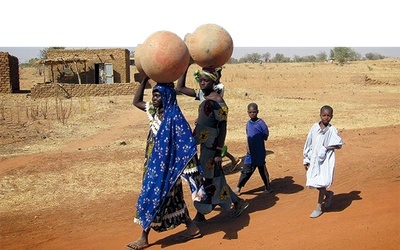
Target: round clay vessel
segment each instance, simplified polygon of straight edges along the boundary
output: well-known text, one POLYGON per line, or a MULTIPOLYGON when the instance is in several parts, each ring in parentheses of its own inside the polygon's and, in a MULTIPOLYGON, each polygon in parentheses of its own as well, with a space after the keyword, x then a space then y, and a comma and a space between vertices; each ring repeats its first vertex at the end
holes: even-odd
POLYGON ((184 40, 188 48, 190 56, 195 63, 202 67, 207 67, 214 68, 223 66, 231 58, 233 51, 233 41, 229 33, 222 27, 216 24, 205 24, 200 26, 191 34, 186 34, 184 40))
POLYGON ((182 39, 174 33, 169 31, 157 31, 152 34, 140 45, 139 58, 140 65, 147 76, 158 83, 166 83, 173 82, 179 78, 186 70, 189 63, 190 57, 188 49, 186 45, 182 39))

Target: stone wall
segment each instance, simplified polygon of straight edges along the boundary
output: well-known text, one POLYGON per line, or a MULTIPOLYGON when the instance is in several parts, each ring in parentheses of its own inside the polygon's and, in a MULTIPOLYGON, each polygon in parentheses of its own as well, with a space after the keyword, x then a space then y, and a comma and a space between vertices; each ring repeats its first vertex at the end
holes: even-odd
POLYGON ((10 93, 20 91, 19 72, 19 65, 18 58, 9 54, 8 52, 0 52, 0 93, 10 93))
POLYGON ((100 96, 130 95, 134 95, 138 86, 138 83, 131 83, 109 84, 67 84, 53 83, 47 84, 41 83, 34 86, 31 90, 31 96, 34 98, 40 98, 55 97, 60 96, 68 98, 75 97, 100 96))
POLYGON ((76 71, 75 65, 78 70, 81 79, 81 83, 86 84, 92 84, 96 83, 95 78, 95 64, 110 63, 113 65, 114 83, 130 83, 130 52, 126 49, 116 48, 114 49, 82 49, 78 50, 62 49, 49 49, 47 52, 47 59, 45 73, 45 82, 62 83, 79 83, 79 80, 75 73, 76 71), (61 58, 72 58, 85 59, 86 61, 79 61, 75 64, 70 62, 57 62, 59 63, 48 61, 51 60, 56 60, 61 58), (65 67, 70 68, 70 71, 66 71, 65 67))

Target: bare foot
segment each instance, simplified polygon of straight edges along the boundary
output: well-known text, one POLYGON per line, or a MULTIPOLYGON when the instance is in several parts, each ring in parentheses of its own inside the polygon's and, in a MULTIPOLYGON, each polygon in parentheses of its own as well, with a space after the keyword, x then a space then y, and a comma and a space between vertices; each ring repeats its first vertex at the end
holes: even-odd
POLYGON ((143 238, 139 238, 139 239, 126 245, 127 248, 135 250, 138 250, 146 248, 148 246, 148 242, 144 239, 143 238))

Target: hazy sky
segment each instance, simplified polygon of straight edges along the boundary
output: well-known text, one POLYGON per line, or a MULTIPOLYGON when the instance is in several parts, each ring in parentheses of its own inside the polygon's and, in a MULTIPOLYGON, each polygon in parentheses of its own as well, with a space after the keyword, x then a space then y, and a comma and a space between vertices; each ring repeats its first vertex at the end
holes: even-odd
MULTIPOLYGON (((398 30, 398 11, 393 0, 369 1, 358 1, 338 0, 334 1, 306 0, 301 1, 291 0, 270 1, 260 0, 233 1, 215 0, 190 1, 182 0, 157 0, 137 1, 115 0, 107 3, 77 0, 71 0, 52 5, 43 0, 30 1, 26 0, 15 0, 0 2, 1 15, 0 20, 2 26, 0 30, 0 52, 7 47, 19 47, 18 53, 35 53, 28 56, 14 55, 20 58, 28 58, 38 57, 38 50, 34 52, 30 49, 22 49, 29 47, 69 47, 73 48, 106 47, 132 48, 143 42, 153 32, 167 30, 175 33, 182 38, 188 33, 192 33, 198 26, 208 23, 215 23, 225 28, 232 37, 235 47, 307 47, 322 48, 345 47, 400 47, 400 38, 398 30)), ((317 52, 304 55, 320 53, 317 52)))
MULTIPOLYGON (((264 54, 268 52, 273 57, 278 53, 284 54, 285 57, 293 58, 295 55, 300 56, 316 55, 324 51, 329 57, 330 50, 334 47, 235 47, 232 56, 234 58, 239 59, 247 54, 255 53, 264 54)), ((40 51, 45 47, 0 47, 0 51, 7 52, 11 55, 15 56, 19 59, 19 63, 29 62, 28 61, 33 58, 40 58, 40 51)), ((353 47, 351 48, 362 55, 360 56, 365 56, 366 53, 376 53, 388 57, 396 57, 400 58, 400 47, 353 47)), ((65 47, 68 49, 81 49, 84 47, 65 47)), ((128 47, 129 51, 133 51, 136 49, 133 47, 128 47)))

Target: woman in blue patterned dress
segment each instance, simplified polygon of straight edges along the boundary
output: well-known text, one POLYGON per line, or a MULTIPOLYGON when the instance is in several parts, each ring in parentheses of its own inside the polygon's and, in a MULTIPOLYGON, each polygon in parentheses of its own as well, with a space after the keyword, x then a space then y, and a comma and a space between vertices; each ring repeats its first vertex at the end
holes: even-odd
POLYGON ((148 76, 144 78, 138 88, 133 100, 134 106, 146 112, 150 123, 150 127, 145 154, 145 168, 142 183, 142 188, 136 206, 136 213, 134 221, 142 226, 142 234, 137 240, 128 244, 127 247, 131 249, 142 249, 148 246, 148 237, 150 229, 160 232, 172 229, 183 223, 187 225, 187 229, 177 240, 188 240, 200 237, 202 236, 198 228, 190 218, 188 209, 184 200, 181 177, 191 174, 195 177, 190 179, 198 182, 191 186, 192 198, 197 199, 201 199, 201 193, 200 189, 196 189, 201 183, 200 173, 196 161, 196 145, 189 125, 183 115, 177 103, 176 97, 176 93, 173 87, 173 83, 157 84, 152 91, 152 102, 143 102, 144 89, 149 80, 148 76))

